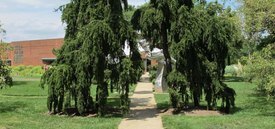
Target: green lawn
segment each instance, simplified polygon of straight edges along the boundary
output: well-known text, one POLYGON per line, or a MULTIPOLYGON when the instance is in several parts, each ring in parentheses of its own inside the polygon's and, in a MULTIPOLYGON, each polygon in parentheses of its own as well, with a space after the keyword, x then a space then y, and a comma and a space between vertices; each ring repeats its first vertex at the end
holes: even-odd
MULTIPOLYGON (((164 126, 167 129, 275 129, 275 101, 267 100, 266 97, 260 94, 255 90, 256 86, 250 83, 242 82, 237 78, 231 78, 227 83, 231 87, 235 89, 237 93, 236 100, 236 108, 233 114, 220 116, 185 116, 183 115, 165 116, 162 117, 164 126)), ((158 104, 157 106, 162 109, 167 107, 169 104, 169 94, 155 94, 155 97, 158 104)))
MULTIPOLYGON (((17 129, 116 129, 122 118, 121 114, 117 116, 113 115, 109 115, 103 118, 91 117, 90 118, 86 117, 74 117, 53 115, 51 116, 47 114, 46 100, 47 96, 47 88, 43 89, 39 88, 39 82, 36 78, 31 80, 21 79, 15 79, 18 80, 14 82, 14 86, 10 88, 5 88, 0 91, 0 129, 4 128, 17 129)), ((115 105, 119 106, 118 93, 110 94, 110 98, 108 98, 108 105, 115 105)), ((94 96, 95 92, 95 85, 92 89, 94 96)), ((134 90, 134 86, 131 90, 132 91, 134 90)))

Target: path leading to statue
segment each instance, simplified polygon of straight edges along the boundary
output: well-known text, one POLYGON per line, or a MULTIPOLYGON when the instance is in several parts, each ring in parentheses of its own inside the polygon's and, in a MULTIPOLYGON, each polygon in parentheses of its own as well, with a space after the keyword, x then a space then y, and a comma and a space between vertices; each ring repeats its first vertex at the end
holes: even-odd
POLYGON ((149 82, 149 76, 150 75, 146 74, 142 76, 141 82, 138 83, 134 93, 132 97, 131 98, 130 112, 128 116, 129 117, 124 118, 120 124, 118 129, 163 129, 163 127, 161 117, 158 112, 156 104, 153 93, 153 84, 149 82))

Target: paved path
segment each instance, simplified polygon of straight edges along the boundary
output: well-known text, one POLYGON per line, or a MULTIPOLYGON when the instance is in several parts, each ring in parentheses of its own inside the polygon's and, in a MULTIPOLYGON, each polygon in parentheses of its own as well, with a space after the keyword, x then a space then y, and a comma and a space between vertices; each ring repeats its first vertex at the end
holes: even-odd
POLYGON ((148 74, 146 74, 142 76, 141 82, 138 83, 134 93, 132 97, 131 98, 130 112, 128 116, 129 117, 124 118, 120 124, 118 129, 163 129, 162 123, 161 116, 159 116, 157 108, 156 109, 156 104, 152 90, 153 88, 153 84, 149 82, 149 78, 148 74))

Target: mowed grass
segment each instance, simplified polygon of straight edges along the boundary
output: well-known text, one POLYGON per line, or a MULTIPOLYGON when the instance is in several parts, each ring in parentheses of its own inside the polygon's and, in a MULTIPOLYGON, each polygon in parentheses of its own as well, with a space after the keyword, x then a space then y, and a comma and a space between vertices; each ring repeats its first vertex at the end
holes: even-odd
MULTIPOLYGON (((243 82, 239 79, 232 79, 232 77, 230 81, 229 78, 226 83, 231 87, 235 89, 237 94, 236 99, 236 108, 231 115, 213 116, 187 116, 183 115, 165 116, 162 117, 163 122, 165 129, 275 129, 275 100, 267 100, 266 96, 260 93, 255 90, 256 86, 254 84, 243 82)), ((154 94, 159 108, 163 109, 169 106, 169 94, 154 94)), ((201 102, 204 103, 206 102, 201 102)))
MULTIPOLYGON (((118 115, 109 115, 105 117, 101 118, 95 117, 82 117, 78 116, 72 117, 68 116, 48 115, 47 112, 46 102, 47 96, 47 88, 43 89, 39 88, 39 80, 33 79, 29 80, 23 79, 18 79, 19 81, 15 81, 13 86, 10 88, 5 88, 0 91, 0 129, 4 128, 11 129, 116 129, 122 118, 122 116, 118 115)), ((119 98, 118 100, 119 94, 117 93, 112 93, 108 99, 108 105, 119 106, 119 98)), ((92 87, 92 95, 96 94, 95 93, 95 86, 92 87)), ((134 87, 130 89, 133 91, 134 87)))

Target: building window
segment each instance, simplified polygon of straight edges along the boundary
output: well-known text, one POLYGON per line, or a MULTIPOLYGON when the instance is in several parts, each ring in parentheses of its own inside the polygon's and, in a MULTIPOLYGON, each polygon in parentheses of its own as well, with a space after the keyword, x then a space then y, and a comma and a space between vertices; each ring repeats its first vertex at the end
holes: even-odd
POLYGON ((14 49, 14 63, 17 64, 23 63, 23 47, 19 45, 17 46, 15 46, 14 49))

